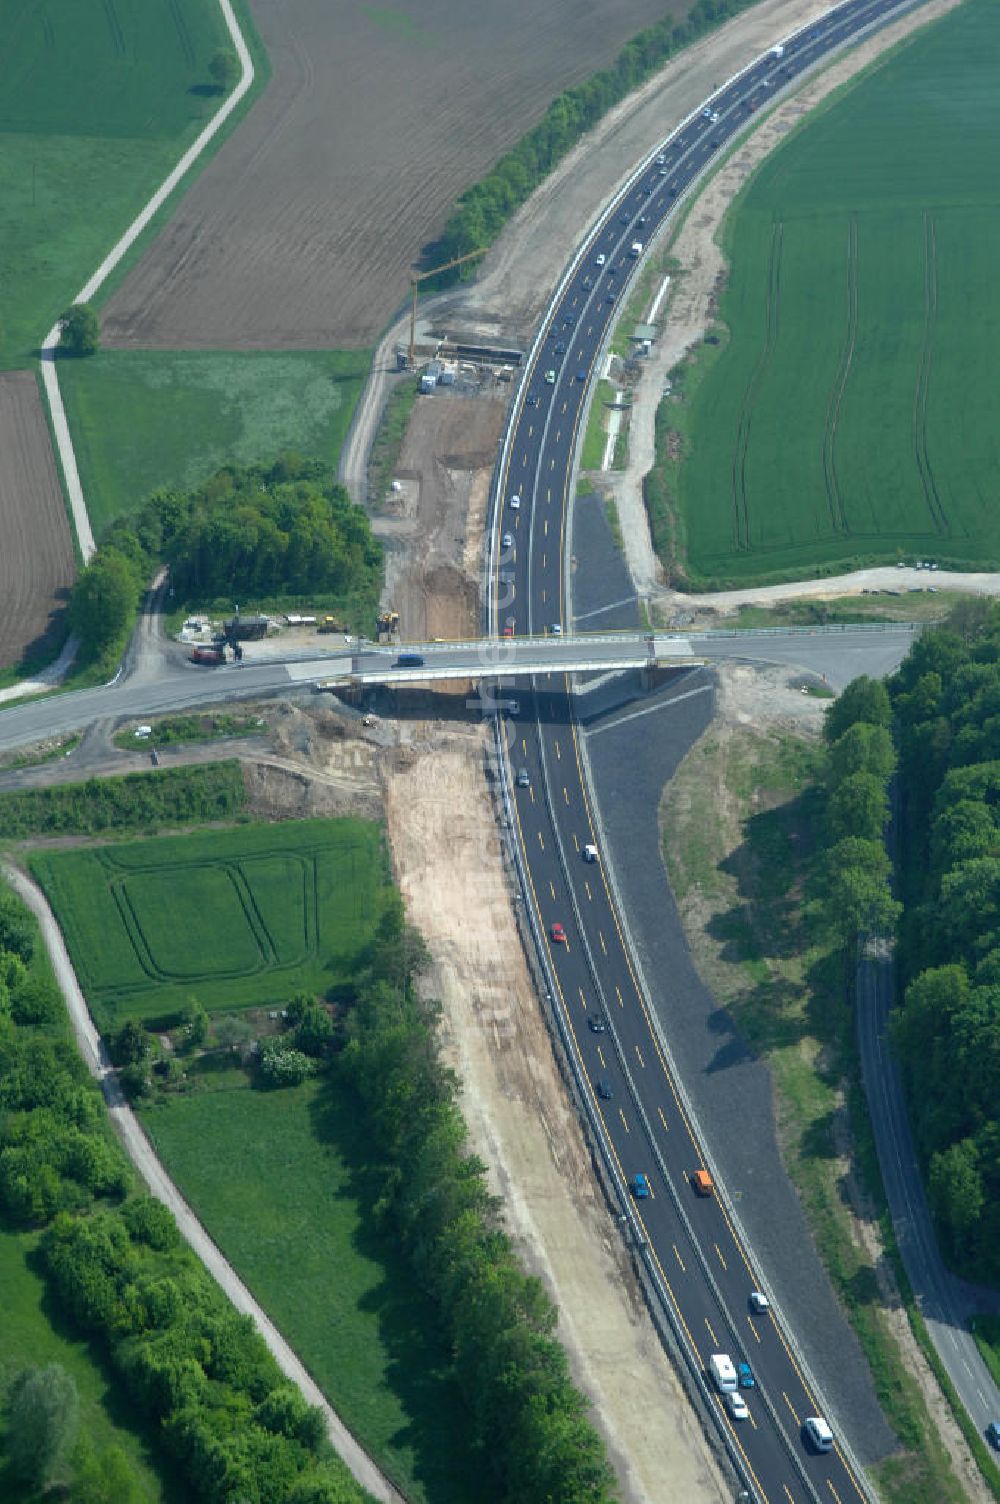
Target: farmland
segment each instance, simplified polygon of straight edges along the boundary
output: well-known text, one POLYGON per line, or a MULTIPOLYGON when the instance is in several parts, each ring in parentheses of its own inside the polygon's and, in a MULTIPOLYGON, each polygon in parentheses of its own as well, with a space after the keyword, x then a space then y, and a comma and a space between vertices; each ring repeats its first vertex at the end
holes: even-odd
POLYGON ((374 1228, 371 1208, 381 1191, 358 1108, 342 1084, 326 1078, 276 1093, 253 1090, 240 1070, 207 1073, 201 1090, 170 1097, 143 1112, 143 1121, 161 1157, 213 1237, 268 1311, 348 1425, 415 1503, 457 1504, 483 1495, 462 1435, 469 1432, 461 1396, 448 1377, 449 1362, 423 1296, 397 1248, 374 1228))
POLYGON ((244 465, 269 460, 286 449, 335 467, 368 367, 370 352, 230 353, 102 350, 87 362, 66 363, 61 372, 61 385, 94 532, 98 537, 113 518, 133 511, 157 488, 192 490, 226 464, 244 465))
POLYGON ((686 5, 654 0, 515 0, 501 7, 442 0, 432 7, 406 0, 391 7, 331 5, 325 0, 288 0, 280 6, 256 5, 255 16, 273 68, 270 87, 181 203, 170 223, 104 308, 107 342, 137 348, 204 349, 301 349, 370 347, 406 294, 409 267, 440 231, 457 196, 535 123, 555 96, 608 62, 637 30, 686 5))
POLYGON ((718 315, 729 340, 722 350, 705 349, 679 371, 683 401, 669 400, 660 410, 658 470, 676 508, 684 569, 691 584, 738 585, 915 557, 982 569, 1000 563, 1000 529, 995 504, 1000 448, 992 367, 1000 323, 1000 294, 994 268, 1000 226, 995 164, 1000 132, 1000 101, 993 86, 1000 61, 1000 27, 990 0, 970 0, 839 94, 764 163, 725 223, 724 246, 732 272, 718 315))
POLYGON ((57 915, 82 986, 99 1027, 106 1031, 130 1016, 152 1021, 173 1018, 194 999, 207 1010, 284 1004, 300 989, 326 993, 349 980, 370 938, 386 868, 379 828, 370 822, 289 822, 32 855, 31 865, 57 915))
POLYGON ((0 669, 54 653, 59 633, 58 611, 76 575, 73 542, 36 381, 28 371, 0 374, 0 553, 0 669))
POLYGON ((45 6, 8 5, 0 9, 0 304, 5 312, 0 333, 0 368, 25 364, 54 321, 218 105, 207 68, 214 51, 229 41, 216 0, 112 0, 96 10, 75 0, 49 0, 45 6))

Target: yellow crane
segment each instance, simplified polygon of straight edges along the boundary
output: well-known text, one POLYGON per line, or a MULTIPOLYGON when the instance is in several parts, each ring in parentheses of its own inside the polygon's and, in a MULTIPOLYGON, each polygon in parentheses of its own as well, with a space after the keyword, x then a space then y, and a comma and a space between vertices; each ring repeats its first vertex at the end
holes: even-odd
POLYGON ((481 247, 424 272, 411 273, 410 279, 412 292, 409 347, 409 366, 413 367, 415 360, 415 326, 418 288, 421 282, 429 278, 466 263, 483 255, 489 247, 481 247))

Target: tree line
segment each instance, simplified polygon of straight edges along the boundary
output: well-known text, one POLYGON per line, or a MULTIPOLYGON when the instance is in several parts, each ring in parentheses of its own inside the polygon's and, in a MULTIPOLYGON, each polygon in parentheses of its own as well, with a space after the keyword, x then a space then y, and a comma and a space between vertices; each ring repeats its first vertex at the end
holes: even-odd
POLYGON ((330 1085, 340 1076, 357 1092, 375 1155, 382 1165, 382 1194, 374 1209, 379 1222, 405 1252, 420 1287, 437 1312, 451 1349, 456 1378, 467 1400, 473 1428, 472 1440, 482 1459, 483 1496, 519 1504, 594 1504, 617 1497, 603 1444, 589 1418, 587 1402, 572 1382, 564 1349, 555 1336, 557 1313, 538 1279, 524 1274, 503 1228, 499 1204, 488 1190, 485 1165, 469 1151, 467 1129, 459 1109, 457 1079, 441 1062, 436 1037, 439 1006, 422 998, 414 980, 426 956, 419 936, 405 925, 400 897, 393 891, 386 901, 357 998, 346 1019, 346 1043, 330 1085))
POLYGON ((165 489, 154 494, 138 513, 114 522, 74 588, 69 610, 70 628, 80 636, 86 658, 107 665, 116 658, 137 611, 140 598, 158 563, 166 563, 177 601, 232 605, 290 598, 324 599, 365 620, 373 616, 382 578, 382 550, 365 515, 323 464, 286 453, 270 466, 225 467, 189 493, 165 489))
POLYGON ((236 819, 245 809, 247 800, 241 765, 232 759, 197 766, 170 768, 104 778, 92 777, 83 782, 0 793, 0 839, 19 839, 35 834, 99 834, 114 830, 148 832, 166 826, 236 819))
POLYGON ((678 20, 669 15, 631 38, 611 65, 558 96, 549 106, 539 123, 502 157, 487 176, 464 192, 459 198, 434 251, 441 262, 490 245, 513 214, 577 142, 615 105, 653 75, 671 56, 715 26, 747 7, 751 0, 697 0, 686 16, 678 20))
POLYGON ((905 906, 899 949, 904 998, 894 1020, 893 1039, 901 1063, 916 1140, 926 1174, 928 1196, 946 1258, 964 1274, 980 1281, 1000 1282, 1000 607, 972 601, 961 608, 944 628, 923 633, 890 684, 899 758, 899 877, 905 906))
MULTIPOLYGON (((99 1093, 67 1034, 61 998, 46 974, 34 966, 34 922, 12 894, 0 896, 0 1215, 7 1226, 41 1228, 40 1258, 52 1297, 76 1328, 99 1342, 135 1404, 154 1424, 183 1475, 190 1497, 211 1504, 361 1504, 364 1495, 327 1443, 323 1418, 284 1377, 250 1319, 238 1314, 182 1241, 171 1213, 152 1197, 134 1193, 132 1171, 111 1132, 99 1093)), ((15 1382, 8 1400, 9 1422, 28 1428, 30 1447, 8 1437, 8 1451, 30 1458, 38 1444, 37 1417, 42 1400, 59 1411, 58 1437, 50 1425, 45 1451, 50 1463, 58 1457, 73 1399, 57 1376, 32 1371, 15 1382)))

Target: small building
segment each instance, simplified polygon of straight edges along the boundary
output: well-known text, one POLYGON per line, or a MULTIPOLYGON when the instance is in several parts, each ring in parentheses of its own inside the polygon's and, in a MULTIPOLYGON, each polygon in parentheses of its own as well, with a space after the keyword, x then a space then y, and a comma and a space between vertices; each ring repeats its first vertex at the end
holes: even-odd
POLYGON ((236 615, 224 623, 224 630, 226 638, 231 642, 260 640, 266 637, 269 624, 268 616, 263 615, 251 614, 249 615, 236 615))
POLYGON ((420 389, 422 393, 433 392, 437 386, 443 373, 443 367, 441 361, 433 360, 427 366, 420 379, 420 389))

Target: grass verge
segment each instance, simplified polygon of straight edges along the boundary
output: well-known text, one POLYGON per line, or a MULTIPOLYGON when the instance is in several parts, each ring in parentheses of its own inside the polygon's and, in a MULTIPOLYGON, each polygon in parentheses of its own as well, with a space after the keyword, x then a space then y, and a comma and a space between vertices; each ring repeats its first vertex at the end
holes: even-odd
POLYGON ((803 892, 820 811, 815 789, 819 750, 815 742, 798 736, 732 728, 716 722, 687 757, 666 792, 662 809, 665 857, 696 963, 718 1000, 730 1008, 751 1045, 767 1059, 776 1084, 782 1153, 805 1209, 820 1255, 866 1354, 881 1407, 900 1440, 901 1450, 873 1471, 887 1504, 956 1504, 964 1496, 916 1381, 887 1319, 882 1270, 862 1242, 843 1198, 844 1155, 855 1150, 867 1119, 859 1086, 852 1013, 845 993, 840 959, 816 941, 803 916, 803 892))
POLYGON ((114 744, 122 749, 135 750, 150 746, 170 746, 208 741, 221 738, 246 737, 259 734, 266 724, 259 716, 224 713, 209 713, 169 716, 154 721, 149 735, 140 737, 136 735, 137 728, 120 731, 113 738, 114 744))
POLYGON ((355 1434, 412 1500, 457 1504, 478 1496, 474 1463, 462 1443, 464 1402, 449 1376, 449 1360, 406 1265, 396 1248, 374 1231, 369 1209, 381 1192, 359 1111, 343 1088, 321 1079, 291 1090, 263 1093, 248 1086, 243 1072, 227 1069, 204 1078, 200 1089, 144 1111, 143 1120, 160 1155, 217 1242, 252 1289, 355 1434))

